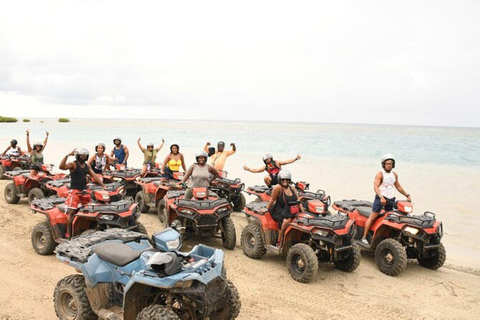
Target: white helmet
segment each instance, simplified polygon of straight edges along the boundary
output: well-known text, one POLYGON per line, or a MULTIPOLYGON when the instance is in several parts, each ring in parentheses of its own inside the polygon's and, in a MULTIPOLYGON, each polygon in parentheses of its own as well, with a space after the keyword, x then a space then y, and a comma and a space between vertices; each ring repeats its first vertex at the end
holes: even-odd
POLYGON ((201 157, 205 157, 205 162, 208 158, 208 154, 206 152, 202 150, 203 151, 198 152, 195 154, 195 158, 198 164, 198 158, 201 157))
POLYGON ((149 142, 146 146, 147 148, 150 147, 154 147, 154 143, 153 142, 149 142))
POLYGON ((102 146, 105 152, 106 148, 106 146, 104 142, 98 141, 97 141, 95 145, 95 151, 97 151, 97 147, 100 146, 102 146))
POLYGON ((266 154, 262 157, 262 158, 264 162, 268 159, 272 159, 273 162, 273 155, 269 153, 268 153, 266 154))
POLYGON ((290 172, 286 170, 281 170, 278 175, 278 180, 283 180, 287 179, 288 180, 292 180, 292 176, 290 172))
POLYGON ((81 160, 80 156, 82 155, 86 155, 87 160, 89 156, 89 152, 88 149, 84 148, 81 148, 75 155, 76 160, 81 160))
POLYGON ((114 136, 113 138, 113 142, 115 142, 115 140, 119 140, 121 142, 122 141, 121 137, 118 136, 114 136))
POLYGON ((38 146, 42 146, 43 149, 43 143, 39 141, 38 141, 34 143, 33 148, 34 149, 38 146))
POLYGON ((395 156, 392 154, 386 154, 382 156, 381 162, 383 169, 385 166, 385 162, 388 160, 392 160, 393 162, 393 168, 395 168, 395 156))

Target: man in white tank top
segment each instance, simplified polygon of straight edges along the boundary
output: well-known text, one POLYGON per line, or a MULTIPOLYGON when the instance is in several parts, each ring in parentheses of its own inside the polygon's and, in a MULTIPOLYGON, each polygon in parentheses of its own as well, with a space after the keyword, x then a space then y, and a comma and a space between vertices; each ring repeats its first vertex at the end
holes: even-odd
POLYGON ((366 239, 369 229, 378 216, 382 209, 386 211, 392 211, 396 200, 394 194, 394 187, 403 195, 407 197, 407 200, 411 202, 410 194, 407 193, 399 183, 397 173, 393 170, 395 166, 395 157, 391 154, 387 154, 382 157, 381 165, 382 163, 382 170, 377 173, 375 177, 374 184, 375 198, 373 204, 372 212, 367 220, 361 242, 364 246, 370 246, 366 239))

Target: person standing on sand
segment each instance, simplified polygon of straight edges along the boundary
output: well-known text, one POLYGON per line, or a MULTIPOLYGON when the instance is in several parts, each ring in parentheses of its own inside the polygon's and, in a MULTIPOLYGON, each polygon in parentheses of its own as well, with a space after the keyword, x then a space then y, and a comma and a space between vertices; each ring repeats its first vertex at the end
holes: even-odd
MULTIPOLYGON (((225 146, 225 142, 220 140, 217 144, 217 151, 210 156, 210 161, 212 166, 214 166, 217 171, 223 171, 227 157, 231 156, 232 155, 236 152, 236 147, 235 143, 231 143, 230 146, 232 146, 232 150, 224 150, 225 146)), ((204 147, 204 151, 208 153, 209 151, 209 146, 212 144, 209 142, 207 142, 204 147)))
POLYGON ((362 245, 366 246, 370 245, 366 238, 369 230, 371 226, 383 209, 386 211, 392 211, 396 200, 394 196, 394 187, 411 202, 410 194, 407 193, 400 184, 398 180, 398 174, 393 170, 395 167, 395 157, 391 154, 385 154, 381 160, 382 170, 377 173, 375 177, 374 184, 375 198, 373 204, 372 211, 366 223, 363 235, 360 241, 362 245))
POLYGON ((110 157, 112 161, 112 163, 115 161, 126 166, 127 166, 127 161, 129 157, 129 151, 127 147, 128 146, 123 145, 122 142, 121 138, 119 136, 115 136, 113 139, 114 147, 111 152, 110 157))
POLYGON ((264 155, 263 159, 265 166, 257 169, 253 169, 249 168, 245 165, 243 166, 244 170, 254 173, 260 173, 267 170, 268 175, 264 177, 264 181, 267 186, 270 187, 278 184, 278 174, 282 169, 282 165, 290 164, 296 161, 301 159, 301 155, 297 155, 295 158, 284 161, 274 161, 273 156, 268 153, 264 155))

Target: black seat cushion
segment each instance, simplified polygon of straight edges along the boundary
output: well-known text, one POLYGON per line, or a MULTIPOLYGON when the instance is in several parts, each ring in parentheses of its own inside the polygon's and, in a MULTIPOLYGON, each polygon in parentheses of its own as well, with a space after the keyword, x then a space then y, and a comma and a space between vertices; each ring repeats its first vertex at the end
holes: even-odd
POLYGON ((355 208, 359 213, 361 215, 368 218, 369 217, 370 217, 372 211, 372 207, 371 207, 360 206, 355 208))
POLYGON ((123 266, 137 259, 141 254, 144 250, 135 250, 125 244, 118 242, 109 242, 98 245, 93 249, 94 253, 98 255, 102 260, 109 262, 118 266, 123 266))

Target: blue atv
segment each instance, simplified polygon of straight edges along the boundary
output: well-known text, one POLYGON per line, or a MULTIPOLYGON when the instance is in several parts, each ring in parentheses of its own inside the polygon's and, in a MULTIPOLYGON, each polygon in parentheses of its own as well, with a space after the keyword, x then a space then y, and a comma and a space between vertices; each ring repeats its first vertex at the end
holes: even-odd
POLYGON ((110 319, 116 320, 199 319, 235 319, 239 314, 241 305, 238 292, 233 283, 226 278, 223 251, 199 244, 189 252, 180 252, 181 240, 179 233, 173 229, 169 228, 152 236, 151 241, 145 234, 121 229, 109 229, 81 236, 56 246, 57 259, 73 267, 82 274, 69 275, 58 282, 54 292, 54 308, 59 319, 66 320, 110 319))

